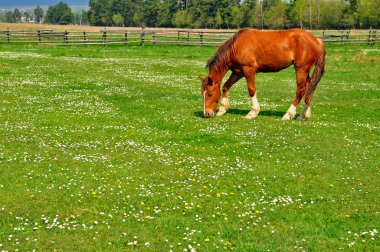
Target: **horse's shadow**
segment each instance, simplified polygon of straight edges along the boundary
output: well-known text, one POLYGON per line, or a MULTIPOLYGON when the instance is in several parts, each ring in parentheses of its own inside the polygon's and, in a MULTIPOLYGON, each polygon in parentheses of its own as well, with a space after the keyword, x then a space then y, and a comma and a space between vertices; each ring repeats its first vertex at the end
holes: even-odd
MULTIPOLYGON (((280 111, 266 110, 262 110, 261 112, 260 110, 259 116, 278 117, 282 117, 284 113, 285 112, 280 111)), ((249 110, 239 109, 229 109, 227 113, 228 114, 232 114, 244 116, 248 114, 249 112, 249 110)), ((194 112, 194 116, 199 117, 204 117, 202 111, 196 111, 198 112, 194 112)))

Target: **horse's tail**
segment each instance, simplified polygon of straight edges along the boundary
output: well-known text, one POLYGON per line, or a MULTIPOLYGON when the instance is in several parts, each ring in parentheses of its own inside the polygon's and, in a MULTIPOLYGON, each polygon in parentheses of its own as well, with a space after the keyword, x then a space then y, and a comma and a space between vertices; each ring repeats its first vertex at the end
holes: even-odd
POLYGON ((322 49, 322 53, 316 61, 313 73, 308 83, 307 89, 305 97, 305 103, 309 105, 311 102, 312 97, 317 86, 320 80, 324 73, 325 62, 326 50, 324 46, 322 41, 318 41, 321 43, 322 49))

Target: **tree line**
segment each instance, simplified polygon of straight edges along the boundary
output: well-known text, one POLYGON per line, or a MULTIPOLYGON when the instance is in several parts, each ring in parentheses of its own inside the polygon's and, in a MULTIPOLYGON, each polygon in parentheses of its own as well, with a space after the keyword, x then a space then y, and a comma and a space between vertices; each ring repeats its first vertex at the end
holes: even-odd
POLYGON ((38 23, 57 24, 61 25, 74 24, 82 25, 80 24, 88 24, 88 11, 82 10, 74 12, 72 10, 66 3, 62 2, 52 6, 49 6, 46 12, 39 6, 32 10, 25 10, 21 11, 20 9, 16 8, 12 11, 7 11, 4 16, 0 16, 0 21, 11 23, 38 23))
MULTIPOLYGON (((78 12, 74 15, 68 5, 62 2, 48 8, 45 17, 38 6, 34 11, 35 21, 42 20, 46 23, 57 24, 87 23, 99 26, 132 26, 192 28, 229 28, 252 27, 263 29, 280 29, 298 27, 309 29, 364 29, 380 27, 380 0, 375 0, 89 0, 89 10, 78 12)), ((6 14, 7 20, 16 22, 20 17, 20 13, 16 13, 16 9, 12 12, 6 14)))

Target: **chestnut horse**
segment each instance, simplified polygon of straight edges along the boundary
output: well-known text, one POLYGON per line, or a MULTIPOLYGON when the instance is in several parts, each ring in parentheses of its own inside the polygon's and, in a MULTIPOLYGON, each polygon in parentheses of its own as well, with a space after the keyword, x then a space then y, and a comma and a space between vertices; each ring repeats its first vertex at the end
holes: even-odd
POLYGON ((217 115, 222 115, 226 113, 229 107, 228 94, 232 85, 244 76, 247 82, 248 91, 252 101, 251 111, 247 114, 246 118, 251 119, 258 116, 260 109, 255 84, 255 74, 259 72, 276 72, 293 65, 295 69, 297 87, 296 96, 291 105, 282 119, 287 120, 294 118, 296 114, 296 108, 304 96, 305 103, 303 111, 300 115, 299 120, 311 117, 311 110, 310 105, 313 94, 324 72, 326 50, 325 49, 322 41, 302 29, 295 29, 279 31, 267 31, 248 29, 241 29, 234 36, 219 47, 215 53, 208 61, 206 66, 210 72, 205 78, 201 77, 202 85, 201 90, 204 101, 204 117, 211 117, 215 115, 221 94, 220 86, 223 78, 229 69, 232 72, 229 78, 224 84, 221 102, 217 115), (314 70, 310 78, 309 73, 314 66, 314 70))

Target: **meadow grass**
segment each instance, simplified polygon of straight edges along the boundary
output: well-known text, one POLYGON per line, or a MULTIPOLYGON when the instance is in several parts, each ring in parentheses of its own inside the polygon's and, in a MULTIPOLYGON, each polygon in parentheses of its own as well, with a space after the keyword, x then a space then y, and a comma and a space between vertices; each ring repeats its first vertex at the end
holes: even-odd
POLYGON ((0 45, 0 250, 11 251, 129 251, 215 251, 226 250, 249 251, 273 251, 380 250, 379 183, 380 47, 352 45, 344 46, 328 45, 326 73, 314 94, 311 119, 304 121, 280 121, 294 97, 296 88, 293 68, 271 74, 258 74, 256 80, 261 111, 259 117, 253 120, 243 119, 250 107, 245 81, 241 80, 232 89, 230 96, 231 108, 225 116, 208 119, 202 117, 203 107, 198 76, 207 74, 203 66, 216 47, 156 46, 107 46, 50 47, 25 45, 0 45))

